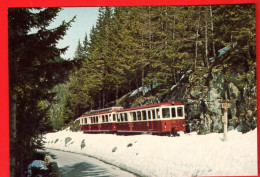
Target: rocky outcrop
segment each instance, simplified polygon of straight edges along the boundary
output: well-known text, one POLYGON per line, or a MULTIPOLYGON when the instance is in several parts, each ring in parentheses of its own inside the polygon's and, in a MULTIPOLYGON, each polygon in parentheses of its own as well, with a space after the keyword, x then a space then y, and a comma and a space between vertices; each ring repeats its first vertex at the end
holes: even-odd
POLYGON ((228 129, 238 129, 239 131, 246 132, 256 127, 256 117, 257 113, 256 100, 256 63, 249 69, 249 71, 241 74, 234 72, 230 73, 221 69, 213 69, 210 71, 200 70, 202 71, 197 71, 188 76, 188 81, 181 84, 170 92, 170 97, 174 98, 174 100, 182 101, 186 107, 186 119, 191 131, 197 131, 202 134, 205 134, 211 132, 223 132, 223 126, 222 119, 223 113, 222 102, 230 102, 230 107, 228 111, 228 129))
POLYGON ((175 101, 185 103, 186 122, 189 126, 188 130, 192 131, 196 131, 201 134, 206 134, 212 132, 223 132, 222 116, 224 111, 222 107, 222 103, 229 102, 230 106, 228 110, 228 130, 236 129, 244 133, 256 128, 256 124, 257 108, 256 103, 257 99, 256 94, 256 62, 246 71, 236 71, 236 69, 231 70, 231 69, 222 67, 214 68, 208 70, 204 67, 198 68, 196 72, 190 73, 177 84, 167 91, 164 87, 164 92, 158 89, 148 93, 145 95, 137 95, 134 97, 129 97, 130 93, 126 95, 119 100, 117 105, 125 107, 133 107, 162 102, 171 101, 172 99, 175 101))

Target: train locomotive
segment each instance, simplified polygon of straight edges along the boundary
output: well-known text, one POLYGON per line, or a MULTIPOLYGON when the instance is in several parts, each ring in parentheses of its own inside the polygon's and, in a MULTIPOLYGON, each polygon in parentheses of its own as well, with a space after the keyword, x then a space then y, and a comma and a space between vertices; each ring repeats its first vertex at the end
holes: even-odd
POLYGON ((139 134, 146 133, 162 135, 167 134, 175 134, 178 132, 185 132, 185 117, 184 106, 182 103, 172 102, 165 102, 151 105, 123 109, 123 107, 113 107, 102 109, 97 110, 93 110, 84 114, 78 118, 80 123, 81 129, 84 133, 112 133, 128 135, 133 134, 139 134))

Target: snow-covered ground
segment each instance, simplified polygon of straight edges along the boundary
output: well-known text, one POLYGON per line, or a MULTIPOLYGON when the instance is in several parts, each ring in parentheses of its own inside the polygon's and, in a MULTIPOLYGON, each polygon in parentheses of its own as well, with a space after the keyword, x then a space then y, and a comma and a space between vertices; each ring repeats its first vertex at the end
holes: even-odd
POLYGON ((65 151, 74 152, 91 156, 132 172, 144 176, 175 177, 188 176, 252 176, 258 174, 257 163, 257 128, 253 131, 243 134, 234 130, 228 132, 228 141, 223 141, 223 134, 214 133, 205 135, 198 135, 194 132, 189 134, 184 134, 178 137, 157 136, 149 135, 121 136, 106 134, 84 134, 81 132, 71 132, 68 129, 60 132, 45 134, 45 147, 65 151))

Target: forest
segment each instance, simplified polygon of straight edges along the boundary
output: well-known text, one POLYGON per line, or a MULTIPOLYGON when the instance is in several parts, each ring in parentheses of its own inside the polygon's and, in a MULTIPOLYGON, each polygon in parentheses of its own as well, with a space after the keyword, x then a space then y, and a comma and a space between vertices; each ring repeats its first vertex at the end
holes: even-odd
MULTIPOLYGON (((206 71, 210 71, 215 65, 222 65, 231 70, 234 69, 240 73, 247 71, 252 64, 256 62, 255 35, 255 9, 253 5, 230 5, 226 6, 172 6, 150 7, 101 7, 99 10, 99 16, 96 24, 92 29, 90 35, 85 37, 85 41, 79 41, 74 59, 83 59, 83 63, 81 68, 71 73, 70 80, 63 88, 67 93, 66 105, 62 117, 63 120, 73 120, 81 115, 88 110, 102 108, 117 104, 119 98, 141 87, 151 87, 155 82, 158 86, 156 93, 164 93, 179 82, 182 76, 189 71, 195 72, 206 71), (236 48, 240 50, 231 56, 211 62, 216 58, 221 55, 223 51, 218 51, 237 42, 236 48)), ((145 92, 140 94, 144 96, 145 92)))
MULTIPOLYGON (((11 176, 23 176, 25 166, 33 157, 33 152, 37 149, 42 147, 41 135, 47 132, 60 130, 87 111, 102 108, 118 105, 128 107, 155 102, 168 101, 173 98, 183 102, 188 107, 187 120, 203 133, 219 131, 222 127, 213 123, 218 121, 219 113, 212 113, 209 102, 213 102, 210 91, 205 91, 204 87, 214 88, 216 71, 221 70, 225 76, 224 81, 222 85, 226 91, 215 92, 225 99, 230 99, 234 107, 230 113, 230 123, 235 123, 233 127, 247 123, 250 130, 256 126, 255 120, 256 112, 256 77, 255 73, 256 63, 256 38, 255 5, 246 5, 178 6, 110 7, 100 7, 98 18, 89 35, 86 35, 84 41, 79 41, 73 60, 66 60, 60 57, 67 49, 67 47, 60 49, 55 46, 60 41, 77 18, 69 19, 54 29, 48 29, 49 25, 63 8, 14 8, 8 10, 9 54, 9 64, 10 150, 11 176), (140 88, 142 91, 133 96, 130 96, 133 91, 140 88), (244 112, 238 109, 244 105, 248 107, 244 112), (37 29, 35 33, 31 33, 31 29, 37 29), (149 92, 145 92, 145 88, 150 88, 149 92), (243 117, 237 121, 236 117, 243 117), (197 110, 192 109, 197 105, 197 110), (194 92, 199 87, 199 91, 194 92)), ((86 24, 88 20, 86 16, 86 24)))

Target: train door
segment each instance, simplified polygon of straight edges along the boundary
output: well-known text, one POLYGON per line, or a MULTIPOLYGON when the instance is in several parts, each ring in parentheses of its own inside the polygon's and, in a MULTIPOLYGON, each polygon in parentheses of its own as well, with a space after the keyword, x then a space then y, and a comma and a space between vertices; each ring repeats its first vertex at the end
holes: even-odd
POLYGON ((176 123, 176 119, 175 121, 176 117, 176 109, 177 108, 173 107, 171 109, 171 127, 177 126, 175 125, 176 123))
POLYGON ((100 116, 96 116, 96 120, 98 127, 99 132, 101 129, 101 120, 100 116))
POLYGON ((130 131, 136 131, 136 127, 137 123, 136 124, 137 120, 137 113, 135 112, 130 112, 130 116, 132 119, 131 118, 132 125, 130 129, 132 130, 130 131))
POLYGON ((129 127, 129 131, 132 131, 133 122, 131 121, 133 120, 132 115, 130 112, 127 112, 127 119, 129 127))
POLYGON ((149 123, 148 122, 147 115, 147 111, 145 110, 140 111, 142 112, 142 121, 143 119, 142 128, 143 126, 142 130, 146 132, 147 130, 148 132, 149 123))
POLYGON ((153 121, 154 123, 153 119, 155 119, 155 110, 151 110, 147 110, 147 119, 148 131, 153 131, 153 121), (152 112, 154 111, 154 113, 152 112))

